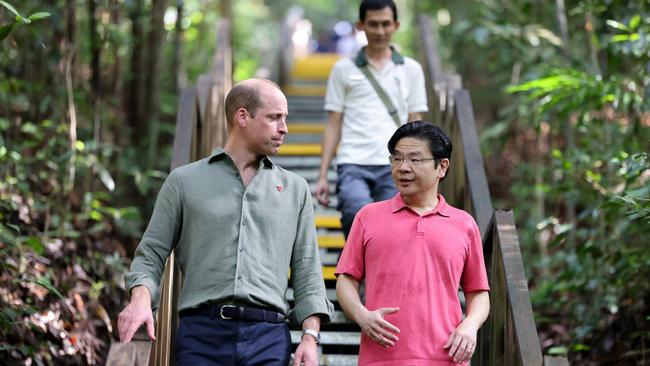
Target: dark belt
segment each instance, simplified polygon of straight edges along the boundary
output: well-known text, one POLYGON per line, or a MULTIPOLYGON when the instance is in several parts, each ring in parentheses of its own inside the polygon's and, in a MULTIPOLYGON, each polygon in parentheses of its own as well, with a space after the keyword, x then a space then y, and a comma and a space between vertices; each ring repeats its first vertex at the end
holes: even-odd
POLYGON ((225 305, 205 305, 197 308, 193 308, 182 310, 179 314, 180 317, 191 315, 201 315, 228 320, 243 320, 279 323, 284 322, 287 318, 282 314, 272 310, 248 307, 227 304, 225 305))

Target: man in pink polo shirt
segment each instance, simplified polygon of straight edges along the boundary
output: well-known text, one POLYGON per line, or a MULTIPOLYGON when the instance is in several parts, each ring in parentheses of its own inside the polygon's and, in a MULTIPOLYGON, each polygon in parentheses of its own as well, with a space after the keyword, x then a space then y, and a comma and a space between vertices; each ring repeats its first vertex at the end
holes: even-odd
POLYGON ((389 200, 368 204, 357 213, 337 268, 337 296, 341 306, 348 317, 358 323, 362 330, 359 365, 386 366, 390 365, 435 366, 465 364, 471 359, 476 346, 477 332, 489 314, 489 289, 483 256, 480 234, 474 219, 466 212, 448 205, 438 191, 438 183, 446 174, 452 149, 451 141, 444 131, 429 122, 415 121, 401 126, 389 141, 391 172, 399 193, 389 200), (461 285, 465 295, 467 315, 463 320, 458 290, 461 285), (359 283, 366 278, 366 302, 362 304, 359 294, 359 283))

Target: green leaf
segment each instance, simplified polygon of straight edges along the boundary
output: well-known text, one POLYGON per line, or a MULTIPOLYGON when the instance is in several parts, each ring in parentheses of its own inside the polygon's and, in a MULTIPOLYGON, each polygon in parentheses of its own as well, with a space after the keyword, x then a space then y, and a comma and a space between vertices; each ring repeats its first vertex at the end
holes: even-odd
POLYGON ((624 24, 614 20, 608 20, 607 19, 606 24, 613 28, 626 31, 630 31, 630 29, 624 24))
POLYGON ((115 184, 114 180, 108 170, 102 167, 100 167, 99 172, 100 179, 109 191, 113 191, 115 188, 115 184))
POLYGON ((16 23, 13 23, 5 25, 1 27, 0 28, 0 41, 4 40, 11 32, 12 31, 15 24, 16 23))
POLYGON ((46 12, 39 12, 32 14, 27 18, 33 21, 45 18, 50 17, 50 13, 46 12))
POLYGON ((40 277, 33 281, 34 283, 47 289, 51 292, 58 296, 61 300, 64 298, 60 292, 53 286, 49 279, 49 278, 44 277, 40 277))
POLYGON ((637 14, 630 19, 629 27, 631 30, 635 30, 639 25, 641 20, 641 16, 638 14, 637 14))
POLYGON ((39 255, 41 255, 44 251, 44 247, 41 241, 38 237, 30 237, 26 239, 24 243, 30 247, 39 255))
POLYGON ((574 351, 583 351, 590 350, 590 348, 588 345, 582 344, 575 344, 571 346, 571 349, 574 351))
POLYGON ((549 355, 564 355, 568 353, 568 351, 567 347, 561 346, 554 346, 556 347, 552 347, 547 351, 549 355))
POLYGON ((5 1, 0 0, 0 5, 2 5, 8 9, 10 11, 16 15, 16 17, 21 17, 17 10, 10 4, 5 1))
POLYGON ((630 41, 630 42, 639 40, 640 38, 639 34, 637 33, 634 33, 630 34, 624 34, 612 36, 610 39, 612 43, 625 42, 630 41))

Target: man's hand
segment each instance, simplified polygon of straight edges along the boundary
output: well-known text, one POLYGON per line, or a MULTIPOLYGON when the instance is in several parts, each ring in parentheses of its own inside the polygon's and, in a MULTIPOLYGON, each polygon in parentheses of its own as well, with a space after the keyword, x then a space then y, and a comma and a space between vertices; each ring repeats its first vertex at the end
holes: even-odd
POLYGON ((363 311, 355 319, 364 333, 374 341, 387 348, 395 345, 395 343, 400 339, 393 333, 398 333, 401 331, 392 324, 384 319, 385 315, 393 314, 398 312, 400 308, 380 308, 373 311, 363 311))
POLYGON ((129 343, 134 334, 143 323, 146 325, 148 335, 151 340, 155 342, 155 337, 154 322, 151 307, 151 296, 148 289, 143 286, 137 286, 131 290, 131 300, 129 304, 118 316, 118 331, 121 342, 129 343))
POLYGON ((302 365, 307 366, 318 366, 318 356, 316 340, 312 336, 308 335, 303 335, 302 339, 299 345, 296 350, 295 355, 293 366, 298 366, 302 365))
POLYGON ((319 177, 316 187, 316 193, 315 191, 317 201, 322 205, 328 206, 330 202, 329 199, 329 183, 326 176, 324 177, 319 177))
POLYGON ((464 321, 452 332, 444 347, 445 349, 449 349, 449 356, 457 363, 464 363, 469 361, 472 357, 475 351, 478 327, 475 326, 468 322, 464 321))

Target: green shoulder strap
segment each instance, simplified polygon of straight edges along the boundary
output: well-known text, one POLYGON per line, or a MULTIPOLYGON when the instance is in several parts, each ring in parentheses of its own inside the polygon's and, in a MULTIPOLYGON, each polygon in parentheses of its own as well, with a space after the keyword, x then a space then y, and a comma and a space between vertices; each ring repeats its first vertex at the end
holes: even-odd
POLYGON ((401 126, 401 122, 400 122, 397 109, 394 106, 391 100, 367 67, 368 66, 357 66, 360 70, 366 77, 371 84, 386 107, 390 116, 391 116, 398 128, 401 126))

